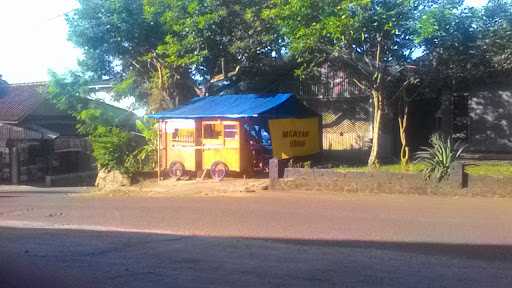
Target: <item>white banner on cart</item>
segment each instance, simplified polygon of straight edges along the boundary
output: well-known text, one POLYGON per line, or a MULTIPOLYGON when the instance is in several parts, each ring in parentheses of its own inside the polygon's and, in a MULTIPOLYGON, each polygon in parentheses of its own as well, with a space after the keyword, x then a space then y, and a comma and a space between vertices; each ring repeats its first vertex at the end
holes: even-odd
POLYGON ((173 132, 175 128, 176 129, 187 129, 187 128, 191 129, 195 128, 195 120, 187 119, 171 119, 169 120, 164 120, 167 133, 168 132, 173 132))

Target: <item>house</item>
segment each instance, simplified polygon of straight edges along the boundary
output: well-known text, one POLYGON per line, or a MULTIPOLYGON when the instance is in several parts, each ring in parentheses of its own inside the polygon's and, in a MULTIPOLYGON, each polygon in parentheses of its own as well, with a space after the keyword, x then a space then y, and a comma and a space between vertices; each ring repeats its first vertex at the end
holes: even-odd
MULTIPOLYGON (((60 175, 95 170, 95 164, 91 154, 91 146, 87 139, 77 133, 75 117, 68 113, 60 110, 46 97, 47 84, 43 82, 4 85, 4 93, 0 94, 0 183, 35 183, 44 181, 46 176, 60 175)), ((136 118, 131 112, 103 103, 98 103, 102 108, 119 113, 120 117, 136 118)))
POLYGON ((322 114, 323 130, 323 150, 327 158, 345 162, 363 162, 367 160, 371 149, 372 127, 371 96, 353 81, 354 76, 340 64, 335 68, 331 65, 326 64, 319 69, 317 78, 301 79, 298 96, 306 103, 322 114))
POLYGON ((457 92, 447 92, 443 93, 441 107, 434 116, 438 131, 442 132, 447 135, 451 135, 458 140, 464 141, 467 145, 465 156, 469 158, 484 159, 497 159, 512 160, 512 77, 504 77, 487 83, 481 83, 461 89, 457 92))
MULTIPOLYGON (((463 87, 446 87, 433 97, 424 97, 411 103, 409 109, 408 142, 412 152, 417 151, 420 147, 429 145, 428 141, 431 135, 438 132, 468 144, 463 157, 470 159, 512 160, 512 76, 502 73, 490 81, 475 81, 463 87)), ((338 65, 337 68, 321 67, 319 77, 315 81, 301 82, 299 95, 307 103, 323 116, 323 138, 324 152, 336 156, 344 162, 353 160, 358 161, 367 158, 371 144, 372 131, 371 122, 371 97, 356 85, 348 69, 343 69, 343 65, 338 65)), ((383 128, 381 154, 383 158, 398 158, 400 147, 397 116, 392 106, 383 118, 383 128)))

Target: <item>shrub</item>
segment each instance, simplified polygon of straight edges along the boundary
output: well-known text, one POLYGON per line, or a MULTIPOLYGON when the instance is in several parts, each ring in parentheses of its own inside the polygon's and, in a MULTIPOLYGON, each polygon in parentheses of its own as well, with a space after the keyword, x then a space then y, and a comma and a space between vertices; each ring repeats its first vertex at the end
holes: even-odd
POLYGON ((126 165, 132 167, 132 169, 136 171, 140 171, 153 170, 156 165, 156 159, 158 135, 157 131, 154 126, 154 123, 147 123, 137 120, 136 125, 138 132, 143 136, 145 140, 145 144, 141 147, 137 148, 133 153, 129 155, 126 161, 126 165))
POLYGON ((89 136, 93 150, 93 156, 95 157, 96 161, 100 168, 110 170, 117 170, 128 176, 132 176, 137 171, 137 167, 126 162, 129 156, 135 152, 138 147, 129 132, 124 131, 119 128, 102 126, 101 125, 96 127, 95 131, 89 136))
POLYGON ((433 178, 438 182, 440 182, 449 176, 451 166, 460 155, 466 147, 460 141, 454 144, 450 137, 446 138, 438 134, 434 134, 430 140, 431 147, 422 147, 422 151, 418 152, 416 156, 418 162, 424 163, 426 167, 423 170, 424 176, 427 181, 433 178))

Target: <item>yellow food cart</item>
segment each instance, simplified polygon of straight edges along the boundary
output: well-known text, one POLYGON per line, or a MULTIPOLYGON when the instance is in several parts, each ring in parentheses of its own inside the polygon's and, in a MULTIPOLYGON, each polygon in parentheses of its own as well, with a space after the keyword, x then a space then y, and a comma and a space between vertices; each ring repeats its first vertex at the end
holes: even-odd
POLYGON ((159 120, 159 147, 158 151, 159 169, 166 171, 169 175, 179 177, 190 171, 195 171, 202 175, 208 169, 213 179, 223 179, 230 171, 248 175, 257 170, 265 170, 271 157, 280 159, 317 154, 321 149, 321 124, 320 116, 301 102, 292 93, 279 93, 275 94, 242 94, 198 97, 180 107, 146 116, 159 120))

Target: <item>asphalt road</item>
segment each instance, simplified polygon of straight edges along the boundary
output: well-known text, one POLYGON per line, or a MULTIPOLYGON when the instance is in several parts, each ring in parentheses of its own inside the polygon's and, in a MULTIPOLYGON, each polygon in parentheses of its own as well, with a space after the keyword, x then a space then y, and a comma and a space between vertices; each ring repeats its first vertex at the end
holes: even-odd
POLYGON ((397 196, 349 195, 328 197, 309 195, 262 194, 243 197, 96 198, 70 196, 66 194, 25 193, 0 193, 0 247, 0 287, 295 287, 512 287, 512 203, 509 199, 448 198, 397 196))
POLYGON ((396 243, 353 241, 275 240, 142 234, 138 233, 76 231, 35 229, 1 229, 0 256, 0 287, 262 287, 512 287, 512 248, 505 246, 487 246, 396 243))

